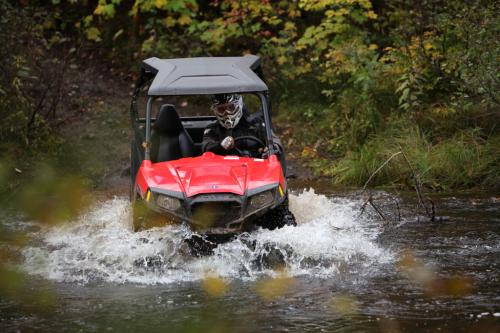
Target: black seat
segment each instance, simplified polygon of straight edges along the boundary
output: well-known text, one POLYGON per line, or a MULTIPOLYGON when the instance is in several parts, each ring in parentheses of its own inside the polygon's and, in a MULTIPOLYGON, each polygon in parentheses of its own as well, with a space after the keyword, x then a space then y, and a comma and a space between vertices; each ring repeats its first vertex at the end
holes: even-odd
POLYGON ((151 139, 151 159, 153 163, 174 160, 185 157, 194 157, 196 151, 193 141, 183 126, 174 106, 170 104, 163 104, 160 108, 155 121, 153 125, 151 139))

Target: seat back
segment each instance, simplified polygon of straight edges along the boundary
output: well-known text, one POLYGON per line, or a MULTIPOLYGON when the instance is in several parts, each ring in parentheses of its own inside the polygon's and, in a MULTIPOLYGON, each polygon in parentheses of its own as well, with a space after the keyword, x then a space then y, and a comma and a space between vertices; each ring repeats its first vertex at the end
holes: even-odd
POLYGON ((163 104, 160 108, 153 126, 151 138, 151 159, 153 163, 174 160, 185 157, 191 157, 195 156, 195 149, 194 144, 191 138, 184 128, 174 106, 170 104, 163 104))

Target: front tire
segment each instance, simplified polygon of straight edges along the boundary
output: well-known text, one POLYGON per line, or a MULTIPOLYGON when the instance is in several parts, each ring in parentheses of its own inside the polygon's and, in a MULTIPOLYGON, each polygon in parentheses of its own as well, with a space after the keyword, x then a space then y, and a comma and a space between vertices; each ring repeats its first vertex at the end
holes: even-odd
POLYGON ((135 232, 150 229, 156 227, 163 227, 172 224, 177 223, 172 218, 161 213, 151 210, 143 199, 138 196, 132 203, 132 209, 133 229, 135 232))
POLYGON ((148 213, 146 205, 142 199, 138 199, 136 198, 132 203, 132 210, 133 228, 134 232, 137 232, 145 229, 147 225, 147 221, 148 213))
POLYGON ((137 150, 137 145, 135 140, 134 139, 131 143, 130 158, 130 201, 134 201, 135 195, 136 195, 134 187, 137 173, 140 166, 140 162, 139 157, 137 150))
POLYGON ((267 213, 259 219, 258 225, 270 230, 278 229, 287 226, 295 226, 297 225, 295 217, 289 209, 288 198, 286 198, 285 201, 271 211, 267 213))

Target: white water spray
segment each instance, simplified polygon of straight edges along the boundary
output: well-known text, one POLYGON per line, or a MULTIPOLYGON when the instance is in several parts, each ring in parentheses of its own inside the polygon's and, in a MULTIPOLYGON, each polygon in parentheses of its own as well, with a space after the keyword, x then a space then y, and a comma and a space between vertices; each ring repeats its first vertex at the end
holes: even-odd
POLYGON ((25 258, 22 268, 27 272, 57 281, 87 283, 97 281, 121 283, 127 282, 149 284, 199 280, 211 273, 229 279, 254 279, 260 276, 276 274, 268 258, 279 258, 290 276, 306 275, 322 278, 333 276, 351 268, 357 272, 368 274, 372 267, 392 261, 393 255, 376 243, 375 239, 381 231, 377 224, 365 219, 356 219, 357 207, 355 202, 345 199, 333 200, 308 189, 299 195, 290 195, 290 208, 297 218, 298 227, 286 227, 273 231, 261 229, 249 234, 244 234, 232 241, 218 246, 213 255, 199 258, 192 256, 184 239, 191 235, 189 228, 182 226, 168 226, 135 233, 132 228, 129 200, 118 198, 104 202, 77 220, 58 227, 52 227, 34 234, 36 243, 22 251, 25 258))

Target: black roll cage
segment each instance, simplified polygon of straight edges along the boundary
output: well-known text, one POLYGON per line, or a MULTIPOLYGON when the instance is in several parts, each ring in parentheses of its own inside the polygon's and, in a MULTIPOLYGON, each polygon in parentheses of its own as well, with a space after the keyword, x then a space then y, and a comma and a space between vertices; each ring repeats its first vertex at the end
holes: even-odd
MULTIPOLYGON (((141 70, 132 95, 132 99, 130 109, 131 118, 134 135, 138 143, 142 143, 144 150, 143 158, 146 160, 151 160, 150 152, 151 144, 151 123, 153 119, 152 116, 152 107, 154 99, 157 98, 169 96, 178 96, 176 95, 152 96, 148 94, 146 108, 146 118, 139 118, 139 114, 137 104, 138 97, 143 87, 154 79, 156 74, 143 66, 141 66, 141 70), (145 131, 143 131, 138 124, 145 122, 145 131)), ((264 118, 266 133, 266 145, 271 154, 279 153, 275 149, 273 143, 273 137, 271 115, 270 111, 271 107, 267 90, 262 92, 249 92, 249 94, 254 94, 259 98, 264 118)), ((263 79, 262 71, 260 65, 253 71, 262 79, 263 79)), ((199 119, 207 118, 202 116, 203 117, 188 117, 192 119, 201 118, 199 119)), ((191 95, 183 95, 186 96, 197 96, 193 94, 191 95)), ((229 90, 227 93, 231 93, 229 90)))

